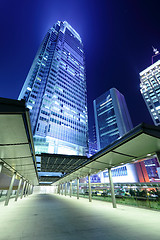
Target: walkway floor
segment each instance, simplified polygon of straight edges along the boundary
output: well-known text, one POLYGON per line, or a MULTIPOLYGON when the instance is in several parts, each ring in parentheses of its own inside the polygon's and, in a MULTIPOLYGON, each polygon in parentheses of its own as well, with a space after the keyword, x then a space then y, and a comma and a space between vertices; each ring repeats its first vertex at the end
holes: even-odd
POLYGON ((34 194, 26 198, 20 199, 16 202, 12 199, 7 207, 4 207, 2 201, 0 204, 0 239, 3 240, 56 240, 129 240, 160 240, 160 234, 159 226, 160 218, 160 212, 149 210, 141 209, 133 207, 118 205, 118 208, 113 209, 111 203, 101 202, 96 200, 91 203, 88 202, 88 199, 80 199, 78 200, 74 197, 71 198, 63 196, 48 194, 34 194))

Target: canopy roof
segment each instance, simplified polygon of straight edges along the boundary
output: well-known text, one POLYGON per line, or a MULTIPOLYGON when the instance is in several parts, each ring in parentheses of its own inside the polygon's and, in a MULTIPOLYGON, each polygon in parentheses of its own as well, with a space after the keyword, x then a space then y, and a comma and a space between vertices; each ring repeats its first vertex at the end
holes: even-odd
POLYGON ((38 178, 36 165, 34 148, 31 127, 30 123, 29 110, 25 107, 25 103, 22 99, 21 101, 8 99, 0 98, 0 162, 4 163, 3 173, 4 171, 8 175, 14 173, 12 172, 17 172, 17 176, 22 177, 26 180, 28 180, 31 184, 36 185, 38 184, 38 178))
POLYGON ((62 183, 70 181, 75 179, 78 177, 84 177, 90 174, 95 174, 108 168, 115 167, 128 163, 136 162, 137 160, 142 159, 155 154, 155 153, 160 152, 160 127, 152 126, 142 123, 133 129, 121 138, 116 141, 110 145, 98 152, 89 159, 90 161, 77 169, 71 173, 62 178, 55 183, 62 183))
POLYGON ((44 172, 55 172, 70 173, 77 168, 81 166, 85 163, 86 163, 88 159, 86 156, 69 155, 55 154, 51 154, 43 153, 39 156, 41 156, 41 171, 44 172))

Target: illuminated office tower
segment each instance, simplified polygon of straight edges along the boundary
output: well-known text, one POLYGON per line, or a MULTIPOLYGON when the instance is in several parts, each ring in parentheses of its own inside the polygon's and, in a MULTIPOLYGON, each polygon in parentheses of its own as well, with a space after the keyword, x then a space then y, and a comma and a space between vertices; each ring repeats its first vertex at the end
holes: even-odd
POLYGON ((159 60, 141 72, 140 73, 140 90, 148 109, 155 125, 160 125, 160 60, 159 60))
POLYGON ((25 99, 27 107, 30 109, 30 114, 33 133, 36 153, 52 153, 76 155, 86 155, 88 147, 88 128, 86 83, 85 72, 85 68, 83 46, 82 41, 78 33, 65 21, 58 21, 53 27, 49 29, 37 53, 25 82, 18 99, 25 99))
POLYGON ((106 92, 96 99, 93 101, 94 107, 95 124, 96 128, 97 144, 98 150, 99 150, 105 147, 113 142, 120 137, 121 137, 133 128, 133 126, 131 120, 126 103, 124 96, 116 89, 115 88, 111 88, 110 90, 106 92))

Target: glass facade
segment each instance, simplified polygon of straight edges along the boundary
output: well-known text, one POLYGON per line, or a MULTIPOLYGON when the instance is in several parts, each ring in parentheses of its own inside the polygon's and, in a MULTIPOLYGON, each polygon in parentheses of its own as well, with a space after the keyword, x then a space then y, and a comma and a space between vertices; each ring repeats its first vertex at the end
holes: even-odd
POLYGON ((140 73, 140 90, 146 104, 151 116, 153 121, 155 125, 160 125, 160 60, 159 60, 153 64, 140 73))
POLYGON ((117 89, 113 88, 112 88, 99 97, 93 102, 94 106, 95 124, 96 128, 97 144, 98 150, 99 150, 105 147, 110 144, 133 128, 133 127, 128 110, 124 97, 117 89))
MULTIPOLYGON (((93 101, 94 107, 95 125, 96 129, 97 147, 99 151, 104 148, 121 137, 133 128, 131 120, 125 100, 124 96, 115 88, 112 88, 109 90, 93 101)), ((112 168, 112 174, 114 182, 137 182, 137 176, 135 168, 132 164, 127 164, 120 167, 112 168)), ((109 181, 108 170, 99 173, 100 178, 102 183, 105 183, 109 181)))
POLYGON ((27 106, 30 110, 31 123, 33 132, 36 153, 53 153, 75 155, 86 155, 88 151, 88 127, 86 83, 85 68, 83 46, 81 39, 78 33, 65 21, 63 22, 59 21, 50 29, 49 29, 37 53, 25 82, 18 99, 25 99, 27 106))

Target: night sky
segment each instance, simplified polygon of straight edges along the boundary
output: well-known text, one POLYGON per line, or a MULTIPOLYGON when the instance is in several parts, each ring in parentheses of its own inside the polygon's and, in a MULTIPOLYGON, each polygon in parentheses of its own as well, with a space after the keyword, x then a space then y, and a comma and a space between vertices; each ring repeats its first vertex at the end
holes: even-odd
POLYGON ((62 0, 58 1, 50 0, 30 0, 26 1, 18 0, 1 0, 0 13, 0 76, 1 80, 0 97, 17 99, 34 58, 43 38, 50 27, 59 20, 68 21, 71 25, 80 35, 84 44, 86 67, 86 71, 88 98, 89 126, 91 132, 94 121, 93 114, 93 100, 109 89, 113 87, 117 88, 125 97, 134 127, 142 122, 153 124, 150 116, 139 89, 139 72, 143 70, 151 64, 151 58, 153 54, 152 47, 160 49, 160 16, 159 12, 160 6, 160 1, 150 0, 103 0, 99 1, 93 0, 62 0))

